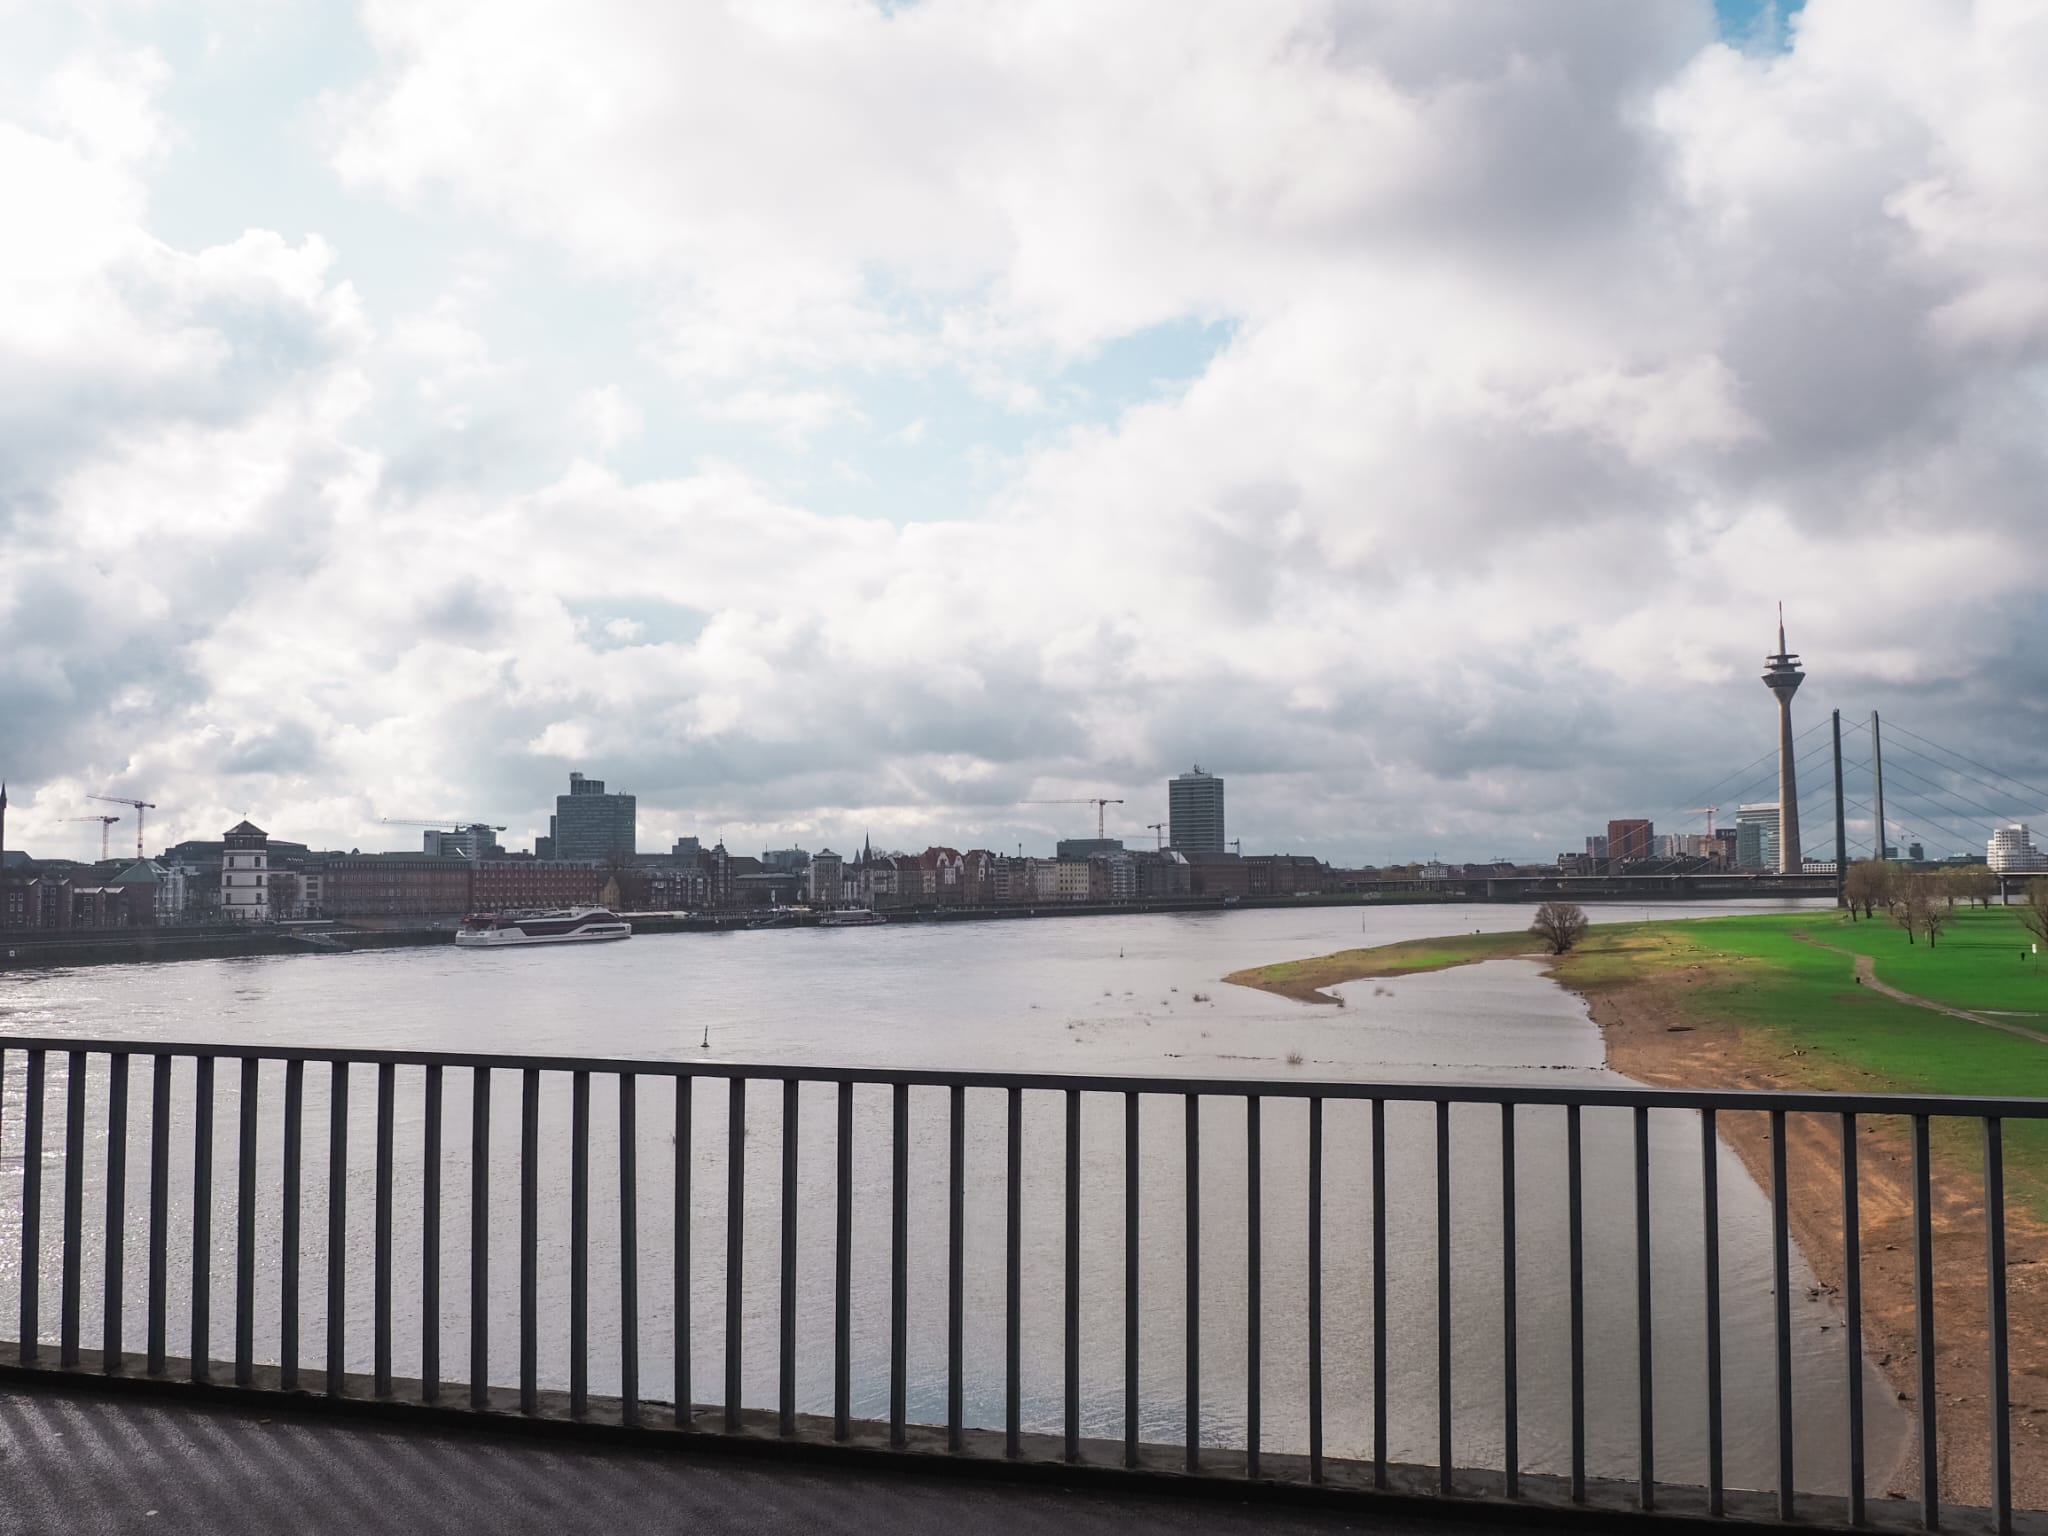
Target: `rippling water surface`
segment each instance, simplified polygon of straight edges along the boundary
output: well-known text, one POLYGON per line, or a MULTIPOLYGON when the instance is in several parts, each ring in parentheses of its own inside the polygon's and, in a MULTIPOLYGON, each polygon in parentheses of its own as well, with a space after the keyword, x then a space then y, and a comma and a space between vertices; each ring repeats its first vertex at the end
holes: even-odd
MULTIPOLYGON (((1583 1005, 1521 960, 1345 988, 1346 1008, 1312 1008, 1219 983, 1235 968, 1401 938, 1523 925, 1526 908, 1459 906, 1305 910, 645 937, 622 945, 487 952, 440 949, 0 974, 0 1033, 156 1042, 392 1047, 685 1061, 1361 1081, 1614 1083, 1583 1005)), ((688 1291, 675 1287, 676 1090, 671 1079, 640 1078, 634 1092, 642 1395, 674 1393, 678 1296, 687 1293, 692 1398, 723 1398, 730 1095, 722 1080, 690 1088, 688 1291)), ((1654 1402, 1659 1476, 1703 1480, 1705 1419, 1699 1123, 1689 1112, 1651 1116, 1654 1402)), ((1531 1106, 1516 1117, 1519 1441, 1524 1466, 1562 1472, 1569 1454, 1564 1113, 1531 1106)), ((1497 1465, 1502 1453, 1501 1113, 1465 1105, 1452 1112, 1452 1401, 1456 1460, 1497 1465)), ((1585 1112, 1588 1460, 1594 1474, 1633 1476, 1637 1446, 1635 1239, 1628 1112, 1585 1112)), ((1388 1447, 1396 1459, 1433 1461, 1438 1443, 1435 1111, 1397 1103, 1387 1108, 1388 1447)), ((1274 1451, 1306 1447, 1308 1113, 1302 1101, 1271 1098, 1259 1114, 1260 1439, 1274 1451)), ((1367 1106, 1333 1102, 1326 1113, 1322 1227, 1326 1448, 1337 1456, 1371 1451, 1371 1165, 1367 1106)), ((1210 1095, 1200 1107, 1200 1433, 1209 1443, 1242 1444, 1247 1430, 1247 1112, 1244 1098, 1210 1095)), ((1139 1137, 1140 1420, 1148 1438, 1179 1439, 1186 1425, 1186 1137, 1179 1098, 1144 1098, 1139 1137)), ((1084 1433, 1120 1439, 1124 1412, 1125 1099, 1092 1093, 1081 1101, 1081 1407, 1084 1433)), ((1739 1162, 1720 1149, 1726 1426, 1730 1483, 1769 1487, 1775 1447, 1767 1204, 1739 1162)), ((1026 1427, 1057 1430, 1063 1418, 1064 1096, 1024 1098, 1021 1399, 1026 1427)), ((1004 1096, 966 1093, 964 1379, 969 1422, 1003 1421, 1005 1194, 1004 1096)), ((910 1095, 907 1406, 913 1420, 945 1417, 948 1104, 938 1089, 910 1095)), ((800 1408, 831 1411, 837 1090, 814 1084, 798 1096, 796 1324, 800 1408)), ((850 1348, 854 1414, 888 1412, 891 1094, 856 1091, 850 1348)), ((740 1356, 745 1401, 776 1402, 783 1093, 757 1083, 746 1100, 740 1356)), ((538 1369, 545 1385, 567 1382, 571 1082, 550 1074, 540 1082, 537 1200, 538 1369)), ((487 1352, 493 1381, 519 1379, 520 1079, 500 1071, 491 1078, 487 1352)), ((1802 1487, 1838 1487, 1846 1377, 1839 1316, 1795 1255, 1795 1425, 1802 1487)), ((620 1378, 620 1088, 591 1079, 590 1387, 615 1392, 620 1378)), ((444 1376, 465 1378, 470 1356, 472 1075, 444 1073, 439 1316, 444 1376)), ((393 1361, 401 1376, 421 1370, 424 1074, 406 1068, 394 1083, 393 1361)), ((371 1363, 376 1072, 350 1074, 341 1346, 351 1370, 371 1363)), ((309 1366, 326 1358, 331 1081, 317 1065, 305 1071, 301 1327, 309 1366)), ((254 1347, 259 1360, 279 1354, 284 1069, 272 1064, 258 1077, 254 1347)), ((211 1349, 234 1352, 239 1069, 223 1063, 215 1087, 211 1349)), ((167 1323, 173 1355, 190 1340, 194 1067, 182 1062, 172 1081, 167 1323)), ((132 1067, 122 1320, 130 1349, 145 1331, 151 1065, 132 1067)), ((99 1343, 105 1251, 107 1063, 94 1059, 82 1174, 84 1343, 99 1343)), ((40 1299, 45 1338, 54 1338, 59 1301, 65 1062, 49 1062, 40 1299)), ((0 1233, 19 1231, 25 1071, 9 1051, 0 1129, 0 1233)), ((1903 1419, 1881 1377, 1863 1372, 1874 1484, 1901 1444, 1903 1419)), ((11 1243, 0 1263, 0 1329, 14 1330, 21 1256, 11 1243)), ((1663 906, 1600 909, 1603 921, 1727 912, 1663 906)))

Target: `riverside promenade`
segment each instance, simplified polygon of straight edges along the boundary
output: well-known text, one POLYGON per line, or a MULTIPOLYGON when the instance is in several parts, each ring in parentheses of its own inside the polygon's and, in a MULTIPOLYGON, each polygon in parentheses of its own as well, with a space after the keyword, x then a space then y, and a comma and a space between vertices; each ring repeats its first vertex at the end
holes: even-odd
POLYGON ((1405 1516, 1389 1509, 1348 1515, 1226 1498, 1080 1492, 1042 1481, 1026 1484, 895 1470, 854 1470, 615 1446, 540 1441, 529 1435, 379 1425, 308 1412, 183 1403, 56 1384, 0 1384, 0 1532, 5 1536, 260 1535, 399 1530, 416 1533, 490 1532, 494 1536, 711 1532, 765 1536, 882 1531, 904 1536, 994 1533, 1006 1536, 1155 1536, 1196 1531, 1228 1536, 1307 1536, 1358 1531, 1465 1536, 1482 1528, 1465 1521, 1405 1516))

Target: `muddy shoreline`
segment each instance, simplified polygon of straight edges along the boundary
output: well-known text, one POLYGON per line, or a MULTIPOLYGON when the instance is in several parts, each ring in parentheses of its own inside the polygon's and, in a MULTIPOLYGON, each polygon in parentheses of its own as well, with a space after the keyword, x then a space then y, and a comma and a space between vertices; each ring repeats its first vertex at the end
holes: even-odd
MULTIPOLYGON (((1932 1200, 1937 1454, 1943 1502, 1983 1507, 1990 1502, 1987 1264, 1981 1163, 1973 1144, 1937 1135, 1933 1157, 1932 1200)), ((1547 973, 1581 997, 1602 1033, 1608 1067, 1649 1086, 1775 1090, 1828 1087, 1803 1071, 1795 1049, 1712 1016, 1694 991, 1712 972, 1696 964, 1628 980, 1575 983, 1568 960, 1547 973)), ((1884 1373, 1903 1407, 1919 1419, 1917 1307, 1913 1271, 1910 1127, 1894 1117, 1864 1117, 1857 1124, 1863 1342, 1866 1354, 1884 1373)), ((2006 1224, 2011 1462, 2015 1508, 2048 1509, 2048 1228, 2007 1197, 2006 1224)), ((1788 1224, 1820 1285, 1839 1298, 1844 1276, 1840 1118, 1793 1113, 1786 1126, 1788 1224)), ((1224 979, 1310 1003, 1341 1003, 1325 988, 1391 973, 1388 960, 1355 951, 1287 966, 1283 977, 1244 970, 1224 979)), ((1716 1129, 1767 1195, 1772 1187, 1768 1116, 1759 1112, 1721 1115, 1716 1129)), ((1918 1500, 1920 1434, 1917 1423, 1897 1466, 1869 1469, 1869 1496, 1918 1500)), ((1447 964, 1481 962, 1496 955, 1476 954, 1447 964)))
MULTIPOLYGON (((1988 1336, 1984 1210, 1980 1169, 1956 1148, 1936 1145, 1932 1181, 1936 1418, 1940 1487, 1945 1502, 1983 1506, 1990 1494, 1988 1336)), ((1652 1086, 1772 1090, 1809 1087, 1790 1053, 1688 1006, 1682 995, 1698 976, 1682 972, 1580 992, 1605 1040, 1608 1063, 1615 1071, 1652 1086)), ((1858 1192, 1864 1345, 1906 1407, 1919 1417, 1917 1323, 1912 1254, 1912 1189, 1909 1129, 1888 1116, 1858 1121, 1858 1192)), ((2048 1229, 2008 1201, 2006 1213, 2013 1492, 2016 1507, 2048 1507, 2048 1229)), ((1788 1223, 1820 1284, 1839 1296, 1844 1276, 1840 1121, 1835 1116, 1787 1116, 1788 1223)), ((1768 1119, 1759 1113, 1720 1116, 1718 1130, 1767 1194, 1771 1187, 1768 1119)), ((1917 1426, 1901 1464, 1871 1494, 1918 1498, 1920 1435, 1917 1426)))

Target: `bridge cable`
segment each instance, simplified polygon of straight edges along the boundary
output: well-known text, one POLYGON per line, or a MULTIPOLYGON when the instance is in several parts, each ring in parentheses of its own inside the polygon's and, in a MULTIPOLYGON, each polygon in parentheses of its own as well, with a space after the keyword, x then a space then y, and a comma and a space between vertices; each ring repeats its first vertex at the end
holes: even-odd
MULTIPOLYGON (((2033 796, 2038 804, 2048 805, 2048 793, 1989 765, 1926 738, 1893 721, 1890 728, 1930 747, 2019 786, 2033 796)), ((1986 784, 1986 788, 1994 787, 1986 784)))

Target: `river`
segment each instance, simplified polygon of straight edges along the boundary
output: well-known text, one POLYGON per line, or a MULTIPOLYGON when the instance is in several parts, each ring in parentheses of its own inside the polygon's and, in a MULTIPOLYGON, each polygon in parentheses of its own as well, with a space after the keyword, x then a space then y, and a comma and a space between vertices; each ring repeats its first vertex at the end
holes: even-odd
MULTIPOLYGON (((1583 1004, 1521 960, 1345 988, 1346 1008, 1312 1008, 1219 982, 1232 969, 1353 946, 1526 923, 1522 907, 1477 905, 1289 910, 664 936, 587 949, 481 952, 438 949, 127 965, 0 974, 0 1033, 122 1040, 475 1050, 724 1062, 1381 1081, 1615 1083, 1583 1004)), ((1652 1115, 1655 1400, 1660 1478, 1699 1483, 1705 1474, 1698 1119, 1675 1110, 1652 1115)), ((1524 1467, 1563 1472, 1568 1454, 1563 1112, 1530 1108, 1517 1114, 1520 1437, 1524 1467)), ((1636 1405, 1633 1198, 1627 1112, 1585 1113, 1589 1470, 1633 1475, 1636 1405)), ((1490 1466, 1501 1458, 1499 1111, 1472 1105, 1453 1112, 1453 1411, 1458 1462, 1490 1466)), ((1437 1404, 1433 1110, 1388 1108, 1389 1447, 1396 1460, 1434 1460, 1437 1404)), ((1324 1257, 1327 1445, 1333 1455, 1370 1454, 1370 1167, 1365 1106, 1333 1103, 1326 1118, 1324 1257)), ((1775 1444, 1767 1203, 1739 1160, 1720 1149, 1726 1470, 1731 1486, 1770 1487, 1775 1444)), ((1274 1099, 1261 1117, 1263 1444, 1274 1451, 1305 1446, 1306 1109, 1274 1099)), ((1243 1442, 1246 1272, 1244 1101, 1217 1097, 1202 1104, 1203 1436, 1214 1444, 1243 1442)), ((1183 1138, 1180 1105, 1147 1099, 1141 1145, 1142 1415, 1149 1439, 1182 1434, 1183 1138)), ((1083 1432, 1120 1438, 1123 1407, 1123 1107, 1120 1097, 1088 1096, 1083 1117, 1083 1432)), ((1049 1094, 1027 1098, 1022 1397, 1027 1428, 1057 1429, 1061 1415, 1062 1107, 1049 1094)), ((999 1426, 1003 1412, 1002 1096, 969 1093, 966 1402, 969 1422, 999 1426)), ((919 1091, 912 1105, 910 1418, 944 1420, 945 1094, 919 1091)), ((887 1413, 889 1094, 863 1088, 857 1106, 853 1342, 855 1414, 887 1413)), ((805 1089, 800 1108, 798 1387, 804 1410, 831 1406, 833 1091, 805 1089)), ((749 1404, 774 1403, 781 1091, 763 1084, 748 1099, 744 1387, 749 1404)), ((692 1365, 697 1399, 717 1399, 723 1378, 726 1091, 700 1080, 693 1100, 692 1365)), ((1794 1387, 1800 1487, 1838 1489, 1843 1409, 1840 1315, 1794 1254, 1794 1387)), ((673 1095, 650 1081, 639 1090, 642 1394, 669 1395, 668 1173, 673 1095)), ((616 1090, 607 1078, 593 1092, 591 1389, 617 1388, 616 1090)), ((518 1085, 500 1076, 492 1134, 492 1378, 516 1381, 518 1085)), ((467 1367, 468 1083, 451 1075, 443 1170, 443 1356, 450 1377, 467 1367)), ((398 1103, 397 1371, 418 1370, 420 1090, 408 1073, 398 1103)), ((350 1142, 348 1358, 367 1370, 373 1075, 356 1072, 350 1142)), ((551 1135, 542 1151, 541 1374, 566 1381, 567 1153, 551 1135)), ((236 1073, 221 1072, 215 1138, 213 1348, 232 1350, 236 1073)), ((52 1061, 44 1182, 43 1319, 55 1326, 63 1063, 52 1061)), ((0 1233, 19 1230, 23 1059, 10 1052, 0 1111, 0 1233)), ((303 1313, 308 1365, 320 1362, 326 1224, 308 1176, 303 1313)), ((1873 1488, 1897 1459, 1907 1422, 1879 1374, 1864 1381, 1873 1488)), ((279 1069, 263 1077, 259 1230, 276 1231, 279 1069)), ((104 1152, 87 1157, 87 1346, 96 1344, 104 1152)), ((128 1211, 146 1211, 148 1066, 136 1064, 128 1211)), ((278 1255, 267 1238, 257 1266, 258 1358, 276 1358, 278 1255)), ((188 1132, 173 1153, 173 1254, 190 1252, 188 1132)), ((327 1082, 307 1071, 306 1164, 325 1167, 327 1082)), ((124 1315, 131 1349, 140 1343, 144 1280, 139 1235, 130 1235, 124 1315)), ((1726 914, 1740 907, 1601 906, 1600 921, 1726 914)), ((0 1331, 16 1327, 17 1243, 0 1253, 0 1331)), ((188 1290, 172 1265, 173 1353, 182 1351, 188 1290)), ((566 1128, 568 1083, 548 1080, 544 1123, 566 1128)), ((90 1085, 94 1127, 104 1125, 104 1063, 90 1085)))

